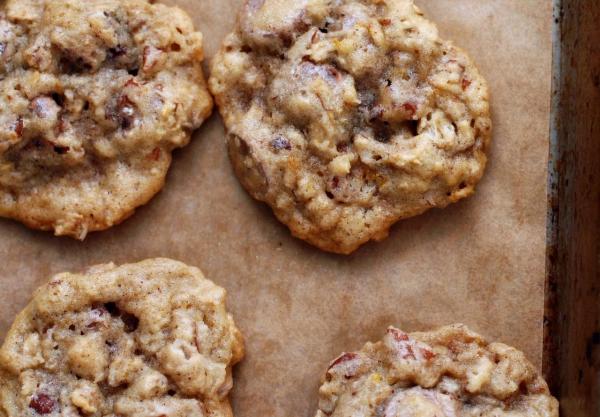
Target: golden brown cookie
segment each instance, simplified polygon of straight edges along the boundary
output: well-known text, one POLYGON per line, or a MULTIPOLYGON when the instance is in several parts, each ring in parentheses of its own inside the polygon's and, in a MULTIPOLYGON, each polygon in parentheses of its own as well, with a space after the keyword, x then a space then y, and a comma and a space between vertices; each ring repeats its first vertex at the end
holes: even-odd
POLYGON ((390 226, 401 219, 419 214, 433 207, 444 207, 472 194, 485 169, 486 153, 491 137, 491 123, 486 82, 465 52, 439 37, 436 25, 425 19, 412 0, 250 0, 245 3, 235 31, 227 37, 213 64, 209 83, 227 127, 229 153, 238 178, 253 197, 270 205, 278 218, 289 227, 294 235, 324 250, 347 254, 368 241, 386 238, 390 226))
POLYGON ((194 30, 191 19, 182 10, 140 0, 6 0, 0 6, 0 215, 16 219, 31 227, 83 239, 88 232, 106 229, 126 219, 139 206, 148 202, 163 186, 173 150, 188 143, 192 133, 210 114, 213 105, 200 67, 203 59, 202 35, 194 30))
POLYGON ((32 302, 17 317, 0 351, 0 417, 53 417, 101 416, 138 417, 232 417, 228 397, 232 384, 231 367, 243 357, 243 344, 241 336, 225 306, 225 291, 204 277, 198 269, 168 259, 155 259, 118 267, 113 264, 96 266, 81 274, 64 273, 57 275, 35 292, 32 302))
POLYGON ((331 363, 326 373, 319 391, 320 399, 316 417, 542 417, 558 417, 558 402, 551 396, 546 383, 522 352, 501 343, 489 343, 463 325, 453 325, 429 332, 405 333, 391 326, 382 341, 375 343, 368 343, 359 352, 345 353, 331 363))

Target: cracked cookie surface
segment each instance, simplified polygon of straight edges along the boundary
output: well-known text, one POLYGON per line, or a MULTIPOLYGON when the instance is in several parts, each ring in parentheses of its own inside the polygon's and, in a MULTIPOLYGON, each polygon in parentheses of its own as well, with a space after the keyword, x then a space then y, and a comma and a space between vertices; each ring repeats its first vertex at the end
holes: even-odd
POLYGON ((52 417, 103 416, 118 417, 232 417, 228 396, 233 384, 231 367, 243 357, 243 342, 239 331, 225 308, 225 290, 206 279, 198 269, 168 259, 155 259, 118 267, 112 264, 96 266, 81 274, 64 273, 55 276, 35 293, 33 300, 16 319, 0 351, 0 417, 52 417))
POLYGON ((491 130, 487 85, 470 58, 450 42, 440 39, 435 25, 427 20, 411 0, 248 0, 243 7, 236 30, 228 36, 213 63, 209 83, 227 127, 229 152, 235 170, 241 182, 253 197, 270 205, 277 217, 290 228, 293 234, 324 250, 348 254, 366 242, 385 238, 391 225, 401 219, 419 214, 433 207, 444 207, 472 194, 484 171, 491 130))
POLYGON ((558 402, 551 396, 546 383, 522 352, 501 343, 489 343, 463 325, 453 325, 429 332, 405 333, 391 326, 382 341, 375 343, 367 343, 361 351, 343 354, 331 363, 319 391, 320 399, 316 417, 502 417, 558 417, 558 402))
POLYGON ((83 239, 88 232, 109 228, 130 216, 136 208, 148 202, 163 186, 173 150, 188 144, 192 132, 211 114, 212 102, 201 68, 203 57, 202 34, 194 31, 191 19, 182 10, 140 0, 6 0, 0 7, 0 216, 14 218, 31 227, 83 239))

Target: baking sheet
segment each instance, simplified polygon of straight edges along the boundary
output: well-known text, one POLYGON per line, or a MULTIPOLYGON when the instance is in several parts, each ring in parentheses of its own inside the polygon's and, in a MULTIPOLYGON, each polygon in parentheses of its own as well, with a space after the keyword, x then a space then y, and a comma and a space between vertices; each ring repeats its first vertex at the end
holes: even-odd
MULTIPOLYGON (((235 180, 226 157, 222 123, 216 115, 198 132, 191 146, 176 153, 165 190, 131 219, 110 231, 93 234, 83 243, 28 230, 14 222, 0 219, 0 294, 0 338, 4 336, 16 313, 27 303, 31 292, 54 272, 81 269, 90 264, 112 261, 123 263, 158 256, 170 257, 201 267, 207 276, 229 290, 229 305, 247 340, 247 358, 237 369, 233 399, 236 417, 281 416, 314 416, 319 379, 330 360, 342 351, 360 348, 366 341, 379 339, 390 323, 409 331, 462 321, 478 332, 521 348, 538 367, 541 363, 545 257, 546 189, 551 71, 551 2, 544 0, 416 0, 428 15, 439 23, 441 33, 469 51, 491 86, 494 124, 494 138, 488 171, 475 196, 444 210, 436 210, 397 225, 384 243, 369 244, 350 257, 328 255, 290 237, 288 231, 274 219, 268 208, 251 200, 235 180)), ((169 0, 190 12, 205 37, 208 57, 213 55, 225 34, 231 29, 240 0, 169 0)))

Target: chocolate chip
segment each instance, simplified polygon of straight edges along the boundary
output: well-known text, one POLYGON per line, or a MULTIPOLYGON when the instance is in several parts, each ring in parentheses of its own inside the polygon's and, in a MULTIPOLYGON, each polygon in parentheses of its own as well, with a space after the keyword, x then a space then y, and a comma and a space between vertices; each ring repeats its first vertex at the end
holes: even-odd
POLYGON ((37 149, 44 149, 47 143, 43 138, 36 138, 32 140, 30 144, 31 146, 37 149))
POLYGON ((62 107, 64 103, 64 99, 65 99, 64 95, 55 92, 51 94, 51 97, 58 106, 62 107))
POLYGON ((124 312, 122 312, 121 316, 121 320, 122 320, 124 324, 125 330, 128 334, 133 332, 138 328, 139 324, 139 319, 135 316, 131 314, 124 312))
POLYGON ((89 63, 85 62, 82 57, 75 57, 68 55, 64 55, 69 53, 67 50, 60 59, 59 64, 61 72, 68 74, 76 73, 80 73, 89 71, 93 68, 89 63))
POLYGON ((111 316, 116 317, 120 315, 120 310, 114 302, 109 302, 104 304, 104 308, 108 311, 111 316))
POLYGON ((126 48, 120 45, 117 45, 116 47, 108 49, 107 56, 108 60, 113 60, 126 54, 127 50, 126 48))
POLYGON ((389 141, 392 135, 392 129, 387 121, 376 120, 372 121, 371 125, 373 129, 376 140, 380 142, 384 143, 389 141))
POLYGON ((0 55, 3 55, 6 49, 6 43, 4 43, 0 42, 0 55))
POLYGON ((67 153, 70 149, 69 147, 65 147, 56 145, 56 146, 53 147, 54 152, 60 155, 63 155, 67 153))
POLYGON ((337 143, 336 148, 338 152, 343 153, 347 152, 349 146, 348 143, 344 142, 339 142, 341 143, 337 143))
POLYGON ((413 137, 418 135, 418 131, 419 121, 417 120, 407 120, 409 121, 405 121, 404 124, 408 129, 413 137))
POLYGON ((56 401, 46 394, 42 393, 38 393, 32 397, 30 402, 29 407, 35 410, 39 414, 49 414, 55 409, 56 405, 56 401))
POLYGON ((130 101, 127 95, 121 95, 117 100, 116 104, 108 108, 106 113, 108 118, 118 124, 120 128, 125 130, 130 128, 133 126, 135 119, 136 107, 134 103, 130 101))
POLYGON ((104 303, 104 309, 113 317, 120 317, 124 324, 125 330, 128 333, 134 332, 137 328, 139 324, 139 319, 135 316, 131 314, 121 310, 119 308, 114 302, 104 303))
POLYGON ((282 150, 291 150, 292 148, 291 144, 290 143, 287 139, 282 136, 278 136, 270 142, 273 149, 277 151, 282 150))

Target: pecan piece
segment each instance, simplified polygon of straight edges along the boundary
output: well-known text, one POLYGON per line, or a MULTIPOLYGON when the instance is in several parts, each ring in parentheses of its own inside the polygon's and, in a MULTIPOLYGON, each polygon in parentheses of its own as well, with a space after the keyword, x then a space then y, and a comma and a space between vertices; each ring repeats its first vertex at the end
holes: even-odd
POLYGON ((402 109, 407 113, 409 117, 413 117, 415 114, 417 110, 417 106, 413 103, 411 102, 407 102, 402 105, 402 109))
POLYGON ((409 339, 408 335, 405 333, 395 328, 390 327, 389 329, 388 327, 387 333, 391 335, 396 341, 408 341, 409 339))
POLYGON ((153 161, 157 161, 159 160, 161 156, 161 152, 160 148, 156 147, 157 148, 154 148, 152 152, 148 155, 148 159, 153 161))
POLYGON ((436 355, 433 351, 426 349, 421 348, 420 350, 421 354, 425 360, 429 361, 429 360, 433 359, 436 355))
POLYGON ((39 414, 49 414, 55 409, 56 405, 56 401, 52 398, 46 394, 42 393, 38 393, 33 396, 30 402, 29 407, 35 410, 39 414))
POLYGON ((332 362, 328 369, 329 370, 343 363, 356 359, 359 356, 355 353, 344 353, 341 355, 336 359, 332 362))
POLYGON ((24 128, 24 124, 23 119, 20 115, 17 119, 17 120, 14 125, 14 130, 16 134, 18 137, 22 137, 24 128))
POLYGON ((159 61, 163 53, 161 49, 156 48, 153 46, 148 46, 144 48, 143 55, 143 71, 150 71, 159 61))

